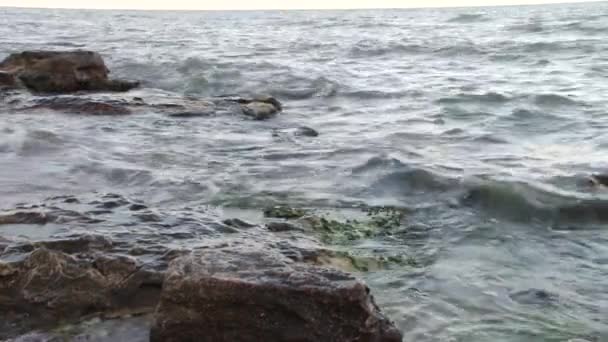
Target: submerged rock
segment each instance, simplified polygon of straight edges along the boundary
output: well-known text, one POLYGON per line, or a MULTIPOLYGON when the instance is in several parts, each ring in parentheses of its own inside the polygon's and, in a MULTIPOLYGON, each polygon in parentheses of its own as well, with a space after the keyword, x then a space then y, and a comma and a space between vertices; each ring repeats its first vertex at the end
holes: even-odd
POLYGON ((340 271, 305 265, 294 264, 284 257, 267 251, 242 249, 238 250, 218 249, 197 250, 190 255, 174 260, 167 272, 160 301, 151 333, 151 341, 338 341, 383 342, 402 341, 401 334, 386 317, 382 315, 365 285, 354 277, 340 271))
POLYGON ((75 51, 28 51, 12 54, 0 63, 0 71, 12 75, 17 79, 27 88, 35 92, 56 93, 69 93, 79 91, 127 91, 138 86, 138 82, 118 80, 112 80, 108 78, 109 71, 100 55, 96 52, 77 50, 75 51))
POLYGON ((36 105, 28 108, 29 110, 34 109, 49 109, 54 111, 58 111, 66 113, 78 114, 101 115, 121 115, 130 114, 131 112, 126 103, 118 101, 104 101, 75 97, 54 97, 52 98, 38 100, 36 105))

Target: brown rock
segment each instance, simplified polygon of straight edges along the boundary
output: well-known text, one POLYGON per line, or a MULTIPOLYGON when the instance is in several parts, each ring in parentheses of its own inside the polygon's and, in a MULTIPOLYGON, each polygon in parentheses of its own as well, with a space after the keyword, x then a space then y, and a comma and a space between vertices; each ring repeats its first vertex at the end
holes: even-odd
POLYGON ((65 113, 77 114, 100 115, 123 115, 130 114, 131 110, 128 108, 128 104, 117 101, 109 101, 105 102, 89 99, 77 97, 52 97, 39 100, 37 104, 31 107, 27 108, 28 110, 35 109, 48 109, 65 113))
POLYGON ((266 251, 246 250, 211 249, 197 251, 188 256, 179 258, 172 262, 166 276, 160 301, 151 333, 151 341, 211 341, 215 342, 230 341, 311 341, 335 341, 386 342, 401 341, 401 335, 392 324, 380 312, 364 283, 340 271, 292 263, 284 257, 266 251))
POLYGON ((7 72, 4 72, 0 71, 0 89, 5 88, 13 88, 17 86, 17 82, 14 76, 14 75, 11 74, 7 72))
POLYGON ((115 256, 79 257, 41 247, 34 250, 25 257, 13 262, 0 261, 0 322, 14 322, 16 318, 22 317, 12 329, 0 329, 0 339, 5 338, 37 328, 50 327, 63 320, 77 319, 85 315, 97 313, 101 314, 128 309, 132 312, 151 312, 158 301, 162 279, 153 273, 143 271, 140 264, 131 258, 115 256))
POLYGON ((127 91, 137 86, 138 82, 133 82, 108 79, 109 71, 100 55, 96 52, 76 50, 78 51, 28 51, 11 55, 0 63, 0 71, 13 75, 21 81, 25 87, 35 92, 66 93, 80 91, 127 91))

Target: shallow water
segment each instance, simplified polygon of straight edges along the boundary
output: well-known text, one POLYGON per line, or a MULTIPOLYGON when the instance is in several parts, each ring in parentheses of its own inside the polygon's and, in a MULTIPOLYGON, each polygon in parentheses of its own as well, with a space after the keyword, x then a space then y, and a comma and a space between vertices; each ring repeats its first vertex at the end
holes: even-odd
MULTIPOLYGON (((607 170, 608 86, 608 4, 430 10, 223 12, 134 12, 0 9, 0 59, 12 52, 31 49, 90 49, 102 52, 115 76, 144 80, 134 97, 162 91, 201 97, 228 94, 269 93, 283 101, 286 111, 275 119, 259 122, 232 115, 182 119, 153 114, 127 117, 85 117, 58 113, 4 114, 0 127, 0 207, 11 208, 18 202, 33 203, 52 196, 112 192, 143 201, 154 209, 187 211, 206 206, 223 208, 223 215, 241 216, 275 202, 330 210, 361 205, 395 205, 412 210, 401 230, 386 236, 358 242, 348 248, 380 253, 394 251, 415 257, 417 264, 363 274, 382 307, 405 333, 406 341, 608 341, 608 191, 591 188, 584 179, 588 174, 607 170), (320 131, 319 138, 299 137, 280 131, 305 125, 320 131)), ((17 233, 30 236, 51 235, 60 227, 50 226, 41 232, 31 227, 17 233)), ((17 234, 10 226, 3 234, 17 234)))

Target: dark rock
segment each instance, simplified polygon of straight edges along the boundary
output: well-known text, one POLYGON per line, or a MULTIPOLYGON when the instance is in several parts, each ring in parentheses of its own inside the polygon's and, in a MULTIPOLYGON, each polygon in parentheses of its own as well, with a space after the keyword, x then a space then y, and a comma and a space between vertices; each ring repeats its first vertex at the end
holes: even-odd
POLYGON ((302 229, 292 224, 285 222, 271 222, 266 225, 266 227, 269 231, 276 232, 280 232, 293 231, 302 230, 302 229))
POLYGON ((12 54, 0 63, 0 71, 11 74, 17 78, 29 89, 36 92, 61 93, 67 93, 79 91, 126 91, 138 86, 138 82, 115 80, 108 79, 109 71, 100 55, 91 51, 28 51, 20 53, 12 54))
POLYGON ((256 226, 256 225, 246 222, 237 218, 233 219, 228 219, 221 222, 228 226, 236 228, 252 228, 256 226))
POLYGON ((312 341, 338 341, 383 342, 402 341, 401 334, 380 312, 364 283, 341 271, 295 264, 282 256, 265 251, 242 249, 237 250, 225 249, 214 249, 200 250, 172 262, 167 272, 160 301, 151 332, 151 341, 312 341))
POLYGON ((303 126, 302 127, 298 127, 294 133, 295 136, 316 137, 320 135, 319 134, 317 131, 309 127, 303 126))
POLYGON ((147 206, 142 204, 139 204, 135 203, 137 204, 132 204, 129 208, 130 211, 138 211, 143 210, 148 208, 147 206))
POLYGON ((590 181, 593 185, 598 186, 608 186, 608 175, 602 174, 595 174, 590 177, 590 181))
POLYGON ((78 114, 101 115, 123 115, 130 114, 131 112, 126 103, 122 103, 118 101, 108 101, 106 102, 77 97, 55 97, 51 98, 47 98, 37 101, 37 104, 28 108, 28 110, 35 109, 49 109, 54 111, 58 111, 66 113, 78 114))

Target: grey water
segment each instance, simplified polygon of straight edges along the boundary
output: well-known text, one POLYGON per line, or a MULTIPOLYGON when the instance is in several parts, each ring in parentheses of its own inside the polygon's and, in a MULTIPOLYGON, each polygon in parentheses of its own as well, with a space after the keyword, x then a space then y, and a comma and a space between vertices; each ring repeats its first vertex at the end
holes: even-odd
POLYGON ((0 113, 0 208, 11 208, 17 203, 32 203, 51 196, 111 192, 138 199, 155 208, 194 208, 202 206, 256 210, 272 203, 288 203, 295 206, 340 209, 362 205, 392 205, 410 209, 402 229, 391 234, 357 242, 348 248, 378 253, 392 250, 412 256, 418 264, 363 273, 379 304, 404 333, 406 341, 590 341, 608 341, 608 191, 593 187, 585 180, 588 174, 608 171, 608 3, 544 6, 401 10, 211 12, 96 11, 0 8, 0 60, 13 52, 36 49, 89 49, 101 52, 114 76, 142 80, 144 87, 133 94, 140 96, 160 91, 202 98, 227 94, 272 94, 285 104, 284 113, 269 121, 254 121, 234 115, 183 119, 154 114, 125 117, 76 116, 59 113, 0 113), (308 125, 321 133, 317 138, 293 136, 288 129, 308 125))

